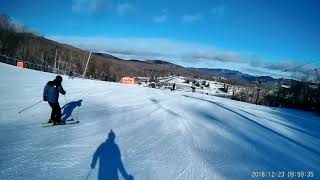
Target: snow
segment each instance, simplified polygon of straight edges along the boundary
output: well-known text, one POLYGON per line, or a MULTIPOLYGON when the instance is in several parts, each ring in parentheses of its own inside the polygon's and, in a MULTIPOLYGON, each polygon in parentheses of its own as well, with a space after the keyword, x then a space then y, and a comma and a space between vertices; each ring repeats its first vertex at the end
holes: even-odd
MULTIPOLYGON (((195 93, 179 91, 174 92, 137 86, 133 86, 116 83, 89 80, 64 78, 63 85, 67 92, 66 99, 71 102, 83 100, 78 113, 80 124, 43 128, 40 124, 48 120, 50 113, 50 109, 47 103, 43 102, 19 114, 18 112, 42 99, 42 91, 46 82, 53 79, 56 75, 16 67, 0 63, 0 113, 0 179, 67 179, 98 179, 99 164, 91 170, 90 165, 95 151, 106 139, 108 133, 112 128, 116 135, 115 141, 119 147, 123 164, 127 172, 133 175, 135 179, 150 180, 173 180, 250 179, 252 171, 313 171, 319 179, 320 155, 320 118, 314 113, 288 109, 273 108, 244 103, 222 98, 195 93)), ((66 103, 62 94, 59 101, 62 106, 66 103)), ((77 107, 73 112, 73 118, 77 117, 77 107)))

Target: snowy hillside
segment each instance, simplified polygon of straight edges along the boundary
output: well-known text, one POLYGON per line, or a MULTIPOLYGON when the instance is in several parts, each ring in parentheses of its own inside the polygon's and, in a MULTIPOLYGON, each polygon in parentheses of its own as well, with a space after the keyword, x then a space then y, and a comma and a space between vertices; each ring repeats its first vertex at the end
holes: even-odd
MULTIPOLYGON (((174 92, 135 86, 130 86, 109 82, 64 78, 63 85, 67 93, 66 97, 68 101, 75 102, 82 101, 78 114, 79 124, 42 128, 41 123, 46 122, 50 115, 50 109, 47 103, 43 102, 34 107, 18 115, 18 111, 42 99, 42 91, 46 82, 53 79, 56 75, 25 69, 21 69, 0 63, 0 174, 0 179, 39 179, 43 180, 62 179, 70 180, 75 179, 98 179, 99 168, 104 171, 115 165, 111 164, 96 164, 95 168, 91 170, 90 165, 94 154, 100 144, 105 142, 108 133, 112 128, 116 135, 115 141, 119 147, 123 164, 127 172, 133 175, 135 180, 198 180, 227 179, 250 179, 253 171, 313 171, 316 177, 320 179, 320 118, 312 113, 294 110, 264 107, 201 94, 178 91, 174 92)), ((110 151, 100 151, 104 156, 99 157, 101 163, 110 151)), ((59 100, 62 107, 65 103, 65 98, 61 95, 59 100)), ((72 116, 76 119, 78 109, 74 107, 72 116)))

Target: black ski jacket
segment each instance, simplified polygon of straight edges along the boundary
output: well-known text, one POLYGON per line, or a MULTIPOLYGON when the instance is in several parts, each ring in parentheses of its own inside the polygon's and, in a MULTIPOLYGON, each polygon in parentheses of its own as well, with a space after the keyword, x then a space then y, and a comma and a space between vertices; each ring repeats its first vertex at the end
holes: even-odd
POLYGON ((61 84, 60 84, 55 81, 49 81, 44 88, 43 95, 43 99, 44 101, 48 101, 50 103, 57 103, 59 98, 59 93, 65 95, 66 93, 63 88, 61 84))

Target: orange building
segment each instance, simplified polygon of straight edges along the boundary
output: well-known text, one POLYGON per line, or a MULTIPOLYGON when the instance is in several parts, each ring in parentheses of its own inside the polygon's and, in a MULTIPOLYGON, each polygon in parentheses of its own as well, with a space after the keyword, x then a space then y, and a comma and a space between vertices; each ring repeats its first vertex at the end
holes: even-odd
POLYGON ((135 84, 135 78, 127 77, 122 77, 121 82, 124 84, 135 84))
POLYGON ((18 61, 17 63, 17 67, 24 68, 24 63, 22 61, 18 61))

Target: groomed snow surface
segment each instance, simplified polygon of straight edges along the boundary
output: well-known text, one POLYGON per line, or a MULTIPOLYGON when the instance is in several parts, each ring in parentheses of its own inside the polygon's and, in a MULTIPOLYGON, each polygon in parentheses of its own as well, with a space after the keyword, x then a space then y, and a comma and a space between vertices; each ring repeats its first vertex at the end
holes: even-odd
MULTIPOLYGON (((82 102, 78 112, 79 124, 60 126, 56 126, 44 128, 40 125, 48 120, 51 110, 47 103, 43 102, 19 114, 18 111, 41 100, 43 88, 47 81, 54 79, 55 75, 16 67, 0 63, 0 179, 39 179, 43 180, 60 179, 70 180, 75 179, 102 179, 97 171, 106 171, 115 164, 99 164, 99 159, 95 168, 91 170, 90 166, 94 153, 100 145, 106 141, 108 133, 112 128, 116 135, 115 141, 121 151, 121 157, 125 170, 137 180, 201 180, 224 179, 250 179, 253 171, 314 171, 316 178, 320 179, 320 119, 316 114, 297 110, 274 108, 259 106, 217 97, 185 92, 174 92, 135 86, 129 86, 116 83, 89 80, 64 78, 63 85, 67 93, 66 97, 69 102, 82 102)), ((73 118, 77 117, 78 106, 71 108, 73 118)), ((100 158, 101 163, 110 151, 106 150, 100 158)), ((60 103, 62 107, 65 103, 65 98, 60 94, 60 103)), ((123 179, 120 173, 119 178, 123 179)))

